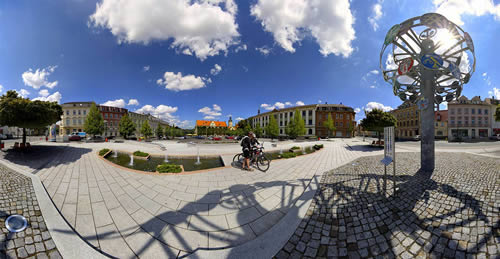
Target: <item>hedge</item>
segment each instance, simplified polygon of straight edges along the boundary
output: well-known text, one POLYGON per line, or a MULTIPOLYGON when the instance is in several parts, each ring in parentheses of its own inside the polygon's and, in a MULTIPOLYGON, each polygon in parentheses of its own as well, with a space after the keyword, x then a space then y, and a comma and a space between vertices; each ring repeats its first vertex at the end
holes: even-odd
POLYGON ((145 157, 149 156, 149 154, 141 151, 136 151, 132 154, 135 156, 141 157, 145 157))
POLYGON ((108 152, 111 150, 107 148, 103 148, 105 149, 101 149, 99 152, 99 156, 103 156, 108 152))
POLYGON ((159 173, 177 173, 182 172, 182 168, 178 165, 173 164, 169 163, 163 163, 165 164, 158 165, 157 168, 156 168, 159 173))

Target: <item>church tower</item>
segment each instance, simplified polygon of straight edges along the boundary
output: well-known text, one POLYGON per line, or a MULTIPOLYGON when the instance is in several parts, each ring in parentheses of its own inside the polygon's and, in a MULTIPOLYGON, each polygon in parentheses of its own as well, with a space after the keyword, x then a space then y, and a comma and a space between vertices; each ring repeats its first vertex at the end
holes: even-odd
POLYGON ((229 129, 233 128, 233 123, 231 115, 229 118, 228 124, 228 128, 231 128, 229 129))

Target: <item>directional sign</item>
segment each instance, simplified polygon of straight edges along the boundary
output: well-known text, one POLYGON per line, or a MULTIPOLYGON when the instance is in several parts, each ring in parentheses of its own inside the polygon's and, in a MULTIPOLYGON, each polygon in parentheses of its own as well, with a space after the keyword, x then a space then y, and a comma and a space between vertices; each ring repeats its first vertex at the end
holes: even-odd
POLYGON ((419 109, 422 110, 426 109, 428 106, 429 102, 426 98, 422 97, 422 98, 418 100, 417 104, 419 109))
POLYGON ((443 60, 439 55, 435 54, 426 54, 422 56, 420 61, 424 67, 435 70, 440 69, 443 65, 443 60))
POLYGON ((399 75, 403 75, 410 71, 413 66, 414 62, 412 58, 410 57, 403 59, 400 63, 398 69, 398 73, 399 75))
POLYGON ((385 127, 384 130, 384 159, 380 161, 385 165, 389 165, 394 159, 395 149, 395 145, 394 138, 395 140, 394 131, 394 127, 392 126, 390 127, 385 127))

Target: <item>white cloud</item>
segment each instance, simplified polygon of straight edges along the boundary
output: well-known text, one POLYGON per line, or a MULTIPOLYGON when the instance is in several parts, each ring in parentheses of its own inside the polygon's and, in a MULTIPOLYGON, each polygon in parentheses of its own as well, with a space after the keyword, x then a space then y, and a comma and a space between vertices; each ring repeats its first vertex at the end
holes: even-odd
POLYGON ((440 106, 440 110, 447 110, 448 108, 448 102, 444 101, 440 104, 439 108, 440 106))
POLYGON ((393 108, 389 106, 386 106, 380 103, 376 102, 368 102, 366 106, 366 111, 372 111, 374 109, 378 109, 382 110, 386 112, 393 110, 393 108))
POLYGON ((300 42, 305 36, 310 35, 316 40, 320 47, 320 53, 324 56, 331 54, 347 57, 352 53, 353 49, 351 43, 355 38, 355 31, 353 27, 354 19, 350 9, 350 0, 284 0, 280 1, 272 0, 258 0, 257 3, 251 6, 251 13, 259 21, 265 30, 272 33, 275 41, 285 50, 291 52, 295 52, 294 44, 300 42))
POLYGON ((434 0, 433 2, 436 9, 435 12, 439 13, 443 15, 450 20, 460 26, 464 24, 461 19, 462 15, 466 15, 481 16, 488 14, 493 15, 496 20, 500 20, 500 4, 496 4, 491 0, 434 0))
POLYGON ((0 85, 0 94, 3 90, 3 85, 0 85))
POLYGON ((237 117, 235 120, 238 121, 243 120, 245 119, 241 117, 237 117))
POLYGON ((134 106, 138 106, 139 104, 138 100, 136 99, 129 99, 129 101, 127 105, 132 106, 132 105, 134 106))
POLYGON ((285 106, 292 106, 292 103, 287 101, 286 103, 285 101, 285 106))
POLYGON ((150 66, 148 65, 149 66, 144 66, 143 69, 143 71, 149 71, 150 70, 150 66))
POLYGON ((383 14, 382 9, 382 2, 380 1, 378 2, 372 6, 372 14, 368 19, 368 20, 372 27, 374 31, 377 31, 378 27, 379 27, 377 22, 379 21, 383 14))
POLYGON ((269 47, 265 45, 261 47, 257 47, 254 49, 258 51, 265 56, 269 55, 271 51, 271 47, 270 49, 269 47))
POLYGON ((199 89, 205 87, 205 82, 211 82, 211 80, 206 78, 192 75, 183 76, 181 72, 176 73, 170 72, 165 72, 163 78, 157 79, 157 84, 165 86, 166 89, 174 91, 183 91, 188 90, 199 89))
POLYGON ((369 88, 374 89, 376 88, 375 85, 370 85, 369 88))
POLYGON ((198 112, 199 112, 206 116, 204 117, 211 116, 210 120, 211 119, 215 119, 214 118, 222 115, 221 111, 222 111, 221 107, 218 105, 213 103, 212 108, 206 106, 198 110, 198 112))
POLYGON ((222 67, 220 65, 216 64, 215 63, 214 68, 213 67, 210 71, 211 74, 215 76, 216 75, 220 73, 222 69, 222 67))
MULTIPOLYGON (((58 92, 56 92, 51 95, 44 96, 40 96, 36 98, 32 99, 34 100, 47 101, 51 102, 55 102, 59 103, 62 97, 62 95, 58 92)), ((45 95, 45 92, 44 93, 45 95)))
POLYGON ((485 71, 482 75, 483 79, 489 87, 490 86, 491 86, 492 83, 490 77, 488 76, 486 72, 485 71))
POLYGON ((488 91, 489 96, 491 96, 498 100, 500 100, 500 89, 495 87, 494 87, 492 91, 488 91))
POLYGON ((487 75, 487 72, 485 72, 481 75, 484 77, 488 76, 487 75))
POLYGON ((47 86, 46 87, 51 89, 58 85, 58 81, 49 82, 48 80, 48 76, 55 71, 56 66, 49 66, 49 67, 41 69, 36 69, 34 72, 31 68, 27 71, 22 74, 22 78, 25 85, 33 87, 34 89, 38 89, 43 86, 47 86))
POLYGON ((179 121, 177 117, 173 115, 178 109, 178 107, 173 107, 165 105, 159 105, 155 107, 151 105, 144 105, 144 106, 137 110, 136 111, 137 113, 146 114, 150 114, 168 122, 172 124, 179 121))
POLYGON ((215 117, 211 115, 206 116, 202 117, 207 120, 211 120, 215 119, 215 117))
POLYGON ((49 96, 49 91, 46 89, 42 89, 44 90, 40 90, 39 93, 40 96, 45 97, 49 96))
POLYGON ((30 93, 30 92, 24 89, 20 89, 20 91, 17 91, 16 89, 16 91, 21 97, 26 98, 30 93))
POLYGON ((172 39, 171 47, 177 49, 183 53, 194 53, 199 59, 203 60, 210 56, 217 55, 221 52, 226 52, 230 46, 238 44, 238 26, 235 19, 237 11, 237 7, 233 0, 202 0, 198 1, 182 0, 171 0, 167 1, 161 0, 135 1, 109 0, 103 0, 96 5, 96 10, 89 18, 89 27, 100 27, 109 29, 113 35, 117 37, 119 42, 148 44, 152 41, 166 41, 172 39))
POLYGON ((285 104, 281 102, 277 102, 273 105, 270 105, 265 103, 260 105, 260 107, 265 109, 268 110, 281 109, 285 108, 285 104))
POLYGON ((379 74, 379 71, 377 70, 373 70, 368 73, 370 73, 375 75, 379 74))
POLYGON ((247 50, 247 46, 248 45, 244 44, 239 46, 235 49, 235 53, 238 53, 240 51, 245 51, 247 50))
POLYGON ((362 110, 359 108, 355 108, 354 111, 356 113, 358 113, 362 110))
POLYGON ((115 100, 110 100, 102 104, 102 105, 107 106, 115 107, 120 108, 124 108, 126 104, 124 100, 125 99, 117 99, 115 100))
POLYGON ((392 53, 389 53, 386 60, 385 64, 386 70, 393 70, 398 68, 398 65, 395 64, 394 59, 392 53))
POLYGON ((297 101, 296 104, 297 106, 301 106, 305 105, 304 102, 300 101, 297 101))

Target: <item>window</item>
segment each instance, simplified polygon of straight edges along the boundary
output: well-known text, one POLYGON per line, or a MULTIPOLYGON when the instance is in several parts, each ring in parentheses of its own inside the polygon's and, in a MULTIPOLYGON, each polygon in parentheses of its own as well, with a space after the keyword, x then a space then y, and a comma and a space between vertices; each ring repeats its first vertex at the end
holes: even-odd
POLYGON ((343 114, 340 114, 340 119, 343 119, 343 114))
POLYGON ((347 120, 350 120, 350 114, 347 114, 346 116, 347 120))
POLYGON ((459 109, 458 107, 457 112, 459 114, 463 113, 460 111, 462 111, 460 107, 459 109))
POLYGON ((73 110, 73 115, 76 115, 76 110, 73 110))
POLYGON ((70 115, 70 111, 68 109, 66 112, 66 115, 70 115))
POLYGON ((475 117, 472 117, 471 120, 471 124, 474 125, 475 123, 475 117))
POLYGON ((73 125, 78 125, 76 123, 76 119, 73 119, 73 125))
POLYGON ((309 115, 311 118, 312 114, 312 110, 309 110, 309 115))
POLYGON ((471 114, 475 114, 475 109, 473 108, 471 108, 471 114))
POLYGON ((78 119, 78 125, 82 125, 82 120, 80 119, 78 119))
POLYGON ((464 114, 468 114, 468 110, 470 110, 468 108, 464 108, 464 114))
POLYGON ((86 115, 86 110, 84 110, 83 113, 83 115, 86 115))
POLYGON ((81 115, 81 110, 78 110, 78 115, 81 115))
POLYGON ((478 109, 478 114, 481 114, 481 109, 478 109))
POLYGON ((441 122, 441 126, 444 127, 444 122, 441 122))
POLYGON ((338 122, 335 122, 335 126, 338 126, 338 122))
MULTIPOLYGON (((452 114, 456 114, 455 113, 454 109, 450 109, 450 113, 452 114)), ((473 111, 472 109, 472 113, 475 113, 473 111)))
POLYGON ((311 130, 310 128, 308 134, 311 135, 313 134, 312 128, 311 130))
POLYGON ((290 112, 290 117, 293 117, 293 112, 290 112))
POLYGON ((340 122, 340 127, 343 127, 343 122, 340 122))
POLYGON ((484 111, 484 114, 488 115, 486 114, 488 114, 488 110, 486 108, 484 111))
POLYGON ((105 117, 106 118, 108 118, 108 114, 106 112, 105 117))
POLYGON ((283 129, 280 129, 280 134, 283 134, 283 129))
POLYGON ((280 121, 280 126, 283 126, 283 121, 280 121))
POLYGON ((305 117, 306 115, 306 111, 304 111, 306 110, 302 111, 302 117, 305 117))
POLYGON ((335 115, 336 120, 337 119, 339 118, 339 114, 337 112, 335 115))
POLYGON ((312 119, 309 119, 309 125, 312 125, 312 119))
POLYGON ((69 126, 70 124, 70 119, 67 119, 66 122, 66 126, 69 126))

